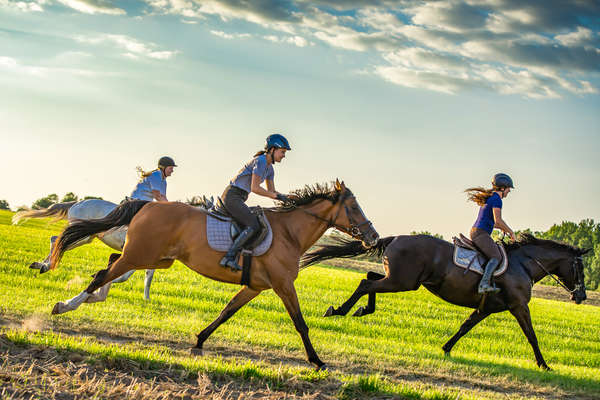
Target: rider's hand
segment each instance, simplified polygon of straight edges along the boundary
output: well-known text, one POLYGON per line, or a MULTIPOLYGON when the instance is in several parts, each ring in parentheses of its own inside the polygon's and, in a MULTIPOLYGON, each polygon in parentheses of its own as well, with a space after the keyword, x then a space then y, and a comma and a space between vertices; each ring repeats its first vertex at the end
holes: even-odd
POLYGON ((513 241, 517 241, 517 239, 515 233, 511 231, 510 234, 510 236, 513 241))
POLYGON ((287 195, 279 193, 277 193, 276 196, 276 200, 283 202, 288 202, 290 199, 287 195))

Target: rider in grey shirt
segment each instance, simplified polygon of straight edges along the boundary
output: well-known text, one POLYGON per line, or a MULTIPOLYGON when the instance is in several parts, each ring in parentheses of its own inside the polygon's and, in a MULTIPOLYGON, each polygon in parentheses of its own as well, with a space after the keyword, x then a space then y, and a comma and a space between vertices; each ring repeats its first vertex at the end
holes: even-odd
POLYGON ((275 191, 273 164, 282 160, 285 156, 285 152, 291 149, 286 138, 279 134, 273 134, 266 138, 265 150, 257 153, 252 160, 248 162, 244 166, 232 180, 223 193, 221 198, 226 209, 236 221, 242 224, 245 228, 234 241, 231 247, 219 264, 224 267, 229 267, 233 270, 242 270, 236 261, 237 254, 253 235, 260 230, 260 224, 245 203, 248 198, 250 192, 274 199, 285 201, 288 197, 275 191), (266 181, 267 190, 260 185, 266 181))

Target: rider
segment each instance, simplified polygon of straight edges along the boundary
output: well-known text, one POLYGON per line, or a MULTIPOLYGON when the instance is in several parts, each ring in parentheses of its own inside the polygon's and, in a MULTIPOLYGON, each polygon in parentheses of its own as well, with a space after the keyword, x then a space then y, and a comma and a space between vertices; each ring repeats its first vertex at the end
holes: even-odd
POLYGON ((516 240, 514 232, 501 217, 502 201, 514 187, 512 179, 507 174, 499 173, 492 178, 492 189, 485 189, 481 187, 465 189, 468 194, 468 199, 480 205, 478 217, 473 226, 470 232, 471 239, 476 245, 488 258, 488 260, 484 268, 484 272, 477 291, 482 294, 488 292, 496 293, 501 290, 490 284, 491 277, 494 271, 498 266, 502 257, 497 245, 491 237, 492 229, 497 228, 510 235, 512 240, 516 240))
POLYGON ((161 201, 167 201, 166 192, 167 185, 166 178, 172 174, 175 166, 177 166, 172 158, 167 156, 162 156, 158 162, 158 168, 152 171, 146 172, 139 167, 138 168, 141 178, 129 197, 131 199, 146 200, 150 201, 154 200, 161 201))
POLYGON ((230 182, 221 197, 225 208, 237 222, 243 225, 244 229, 235 240, 226 254, 219 263, 224 267, 229 267, 233 270, 242 270, 236 261, 236 255, 242 247, 256 233, 260 230, 260 224, 257 217, 253 214, 245 203, 248 198, 250 192, 266 197, 283 201, 287 200, 287 196, 276 191, 274 184, 274 173, 273 164, 281 161, 285 157, 286 151, 291 149, 287 139, 279 133, 267 136, 264 150, 257 152, 254 156, 238 173, 230 182), (266 179, 266 190, 261 185, 266 179))

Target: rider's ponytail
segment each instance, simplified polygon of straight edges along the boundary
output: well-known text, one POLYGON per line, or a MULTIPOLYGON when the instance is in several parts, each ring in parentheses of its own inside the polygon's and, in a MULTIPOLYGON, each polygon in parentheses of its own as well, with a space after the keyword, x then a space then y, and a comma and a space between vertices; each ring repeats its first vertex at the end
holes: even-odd
POLYGON ((262 151, 258 151, 253 157, 255 157, 268 153, 264 150, 260 150, 262 151))
POLYGON ((484 206, 487 200, 492 196, 494 192, 498 188, 487 189, 480 187, 476 187, 472 188, 469 188, 464 191, 468 197, 468 201, 472 201, 480 206, 484 206))
POLYGON ((156 171, 160 170, 158 168, 150 171, 145 171, 139 166, 137 166, 136 169, 140 178, 140 180, 142 180, 146 178, 156 171))

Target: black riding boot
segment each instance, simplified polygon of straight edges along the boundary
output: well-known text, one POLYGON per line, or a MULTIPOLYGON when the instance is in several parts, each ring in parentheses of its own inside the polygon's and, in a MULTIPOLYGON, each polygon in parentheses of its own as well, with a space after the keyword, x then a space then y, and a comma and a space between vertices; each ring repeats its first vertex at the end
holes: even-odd
POLYGON ((253 235, 256 231, 251 227, 246 227, 238 236, 235 240, 230 248, 220 262, 220 265, 224 267, 229 267, 235 271, 239 271, 243 269, 237 264, 236 259, 237 254, 253 235))
POLYGON ((486 264, 483 275, 478 288, 478 293, 482 294, 485 293, 497 293, 501 290, 490 283, 493 272, 495 271, 499 264, 498 259, 494 258, 490 258, 486 264))

